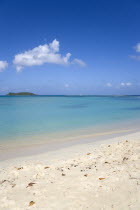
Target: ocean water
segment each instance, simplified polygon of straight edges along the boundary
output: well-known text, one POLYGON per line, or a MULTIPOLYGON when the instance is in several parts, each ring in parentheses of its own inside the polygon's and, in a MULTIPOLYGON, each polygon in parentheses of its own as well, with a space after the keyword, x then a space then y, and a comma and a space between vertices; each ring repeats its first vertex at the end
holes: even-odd
MULTIPOLYGON (((16 140, 20 141, 20 139, 24 138, 24 140, 28 139, 33 136, 39 136, 43 135, 46 136, 51 134, 69 131, 94 127, 98 126, 99 127, 106 125, 112 125, 116 123, 119 123, 138 120, 140 119, 140 96, 11 96, 13 97, 5 96, 0 96, 0 142, 12 141, 16 140)), ((137 127, 139 126, 137 123, 137 127)))

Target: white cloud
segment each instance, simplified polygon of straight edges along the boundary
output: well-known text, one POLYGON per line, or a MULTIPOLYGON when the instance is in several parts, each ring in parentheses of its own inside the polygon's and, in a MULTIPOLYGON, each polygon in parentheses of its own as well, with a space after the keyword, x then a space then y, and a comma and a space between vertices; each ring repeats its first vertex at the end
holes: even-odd
POLYGON ((122 82, 120 85, 120 86, 125 87, 132 86, 132 83, 128 82, 126 83, 122 82))
MULTIPOLYGON (((129 57, 136 60, 140 60, 140 55, 130 55, 129 57)), ((139 53, 140 51, 140 43, 137 43, 135 47, 134 48, 137 53, 139 53)))
POLYGON ((9 90, 9 88, 7 87, 2 87, 4 88, 0 88, 0 92, 4 92, 9 90))
POLYGON ((131 58, 136 60, 140 60, 140 56, 132 55, 133 56, 128 56, 131 58))
POLYGON ((111 83, 107 83, 106 86, 108 87, 112 87, 112 84, 111 83))
POLYGON ((86 65, 86 63, 80 59, 77 59, 77 58, 73 60, 72 63, 73 64, 77 64, 83 67, 87 66, 86 65))
POLYGON ((122 82, 120 85, 123 86, 125 86, 125 83, 122 82))
MULTIPOLYGON (((20 72, 24 67, 29 66, 44 65, 42 64, 49 63, 58 64, 67 65, 71 63, 69 60, 71 56, 71 53, 68 53, 64 56, 62 56, 59 52, 59 40, 58 42, 55 38, 50 44, 41 45, 30 50, 26 51, 23 53, 15 55, 13 62, 15 64, 17 72, 20 72)), ((84 62, 78 59, 75 59, 78 64, 78 61, 80 65, 84 65, 84 62)))
POLYGON ((136 51, 136 52, 140 52, 140 43, 136 43, 138 44, 134 47, 136 51))
POLYGON ((133 84, 129 82, 128 83, 127 81, 126 86, 131 86, 133 84))
POLYGON ((4 71, 6 67, 7 68, 8 67, 8 63, 5 61, 0 61, 0 72, 4 71))
POLYGON ((66 83, 64 86, 66 87, 64 88, 69 88, 70 86, 70 85, 66 83))

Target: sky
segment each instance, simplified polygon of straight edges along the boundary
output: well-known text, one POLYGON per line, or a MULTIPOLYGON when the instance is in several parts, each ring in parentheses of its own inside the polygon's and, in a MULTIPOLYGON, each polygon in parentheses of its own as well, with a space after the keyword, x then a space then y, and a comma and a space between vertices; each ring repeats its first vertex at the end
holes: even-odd
POLYGON ((0 0, 0 95, 4 95, 10 92, 19 92, 23 91, 46 95, 75 95, 73 94, 90 95, 126 94, 135 95, 140 94, 140 1, 138 0, 53 0, 0 0))

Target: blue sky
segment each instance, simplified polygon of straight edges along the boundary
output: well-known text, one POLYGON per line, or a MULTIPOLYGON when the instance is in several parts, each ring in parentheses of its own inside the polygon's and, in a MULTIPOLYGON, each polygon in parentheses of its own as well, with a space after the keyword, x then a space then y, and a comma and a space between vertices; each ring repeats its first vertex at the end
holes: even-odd
POLYGON ((9 92, 29 91, 39 94, 140 94, 140 11, 140 0, 118 0, 114 1, 110 0, 73 0, 69 1, 59 0, 1 0, 0 5, 0 94, 5 94, 9 92))

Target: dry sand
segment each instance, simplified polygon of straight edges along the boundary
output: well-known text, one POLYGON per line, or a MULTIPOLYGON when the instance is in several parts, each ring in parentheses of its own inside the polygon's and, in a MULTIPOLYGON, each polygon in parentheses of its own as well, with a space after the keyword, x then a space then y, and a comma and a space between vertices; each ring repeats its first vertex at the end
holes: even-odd
POLYGON ((30 209, 49 210, 83 210, 87 209, 92 210, 126 210, 131 209, 136 210, 140 210, 140 132, 136 133, 114 138, 109 140, 104 140, 103 142, 82 144, 71 146, 67 148, 63 148, 58 151, 49 152, 45 154, 28 157, 23 157, 0 162, 1 166, 0 171, 0 210, 26 210, 30 209))

